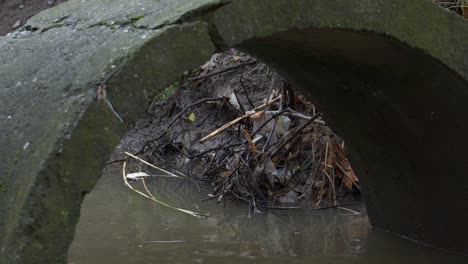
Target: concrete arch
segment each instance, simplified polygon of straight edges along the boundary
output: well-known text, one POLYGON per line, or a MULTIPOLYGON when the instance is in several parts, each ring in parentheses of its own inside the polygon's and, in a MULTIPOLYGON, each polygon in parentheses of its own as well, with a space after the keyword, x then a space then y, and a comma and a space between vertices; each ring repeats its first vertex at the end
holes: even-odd
POLYGON ((155 1, 95 0, 82 1, 72 0, 32 18, 23 29, 0 39, 0 157, 0 215, 0 240, 1 260, 8 263, 49 262, 64 262, 84 194, 91 190, 107 158, 126 130, 145 110, 149 98, 175 80, 183 71, 201 65, 215 51, 237 46, 275 66, 318 103, 335 130, 347 140, 352 160, 360 175, 370 218, 374 225, 429 244, 464 253, 468 253, 467 226, 468 183, 465 150, 468 145, 468 126, 462 121, 468 109, 464 102, 468 96, 468 23, 425 0, 378 0, 342 1, 338 0, 296 1, 283 0, 263 1, 237 0, 155 1), (104 80, 106 84, 105 95, 96 83, 104 80), (124 121, 120 122, 108 102, 124 121))

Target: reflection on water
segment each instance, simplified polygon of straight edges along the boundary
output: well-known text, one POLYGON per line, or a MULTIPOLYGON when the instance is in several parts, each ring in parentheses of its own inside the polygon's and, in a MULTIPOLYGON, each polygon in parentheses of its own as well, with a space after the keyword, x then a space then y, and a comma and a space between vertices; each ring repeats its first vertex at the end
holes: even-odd
MULTIPOLYGON (((158 205, 153 202, 135 194, 123 186, 120 171, 116 168, 111 168, 101 179, 93 192, 86 197, 82 210, 82 216, 77 227, 75 238, 69 251, 69 263, 77 264, 82 263, 210 263, 347 263, 409 263, 413 264, 452 263, 468 263, 467 258, 430 249, 384 232, 370 229, 365 213, 357 216, 343 210, 309 211, 276 211, 248 217, 246 206, 231 204, 224 208, 213 201, 201 202, 206 196, 196 188, 185 184, 174 194, 172 190, 176 189, 181 181, 157 179, 152 186, 155 195, 174 205, 196 211, 210 214, 209 218, 201 220, 158 205)), ((359 212, 363 211, 362 206, 351 208, 359 212)))

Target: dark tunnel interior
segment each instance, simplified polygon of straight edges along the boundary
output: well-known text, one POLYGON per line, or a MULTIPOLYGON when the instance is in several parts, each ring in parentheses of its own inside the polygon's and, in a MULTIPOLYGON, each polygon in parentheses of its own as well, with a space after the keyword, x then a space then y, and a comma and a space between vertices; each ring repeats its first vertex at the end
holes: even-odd
POLYGON ((468 240, 462 235, 468 233, 468 227, 464 224, 468 219, 468 211, 464 210, 468 190, 466 140, 462 140, 468 133, 468 125, 463 119, 468 113, 468 84, 460 76, 420 50, 411 47, 387 36, 356 31, 311 28, 274 34, 270 37, 248 40, 237 47, 257 56, 283 73, 302 92, 317 105, 332 128, 345 139, 350 158, 360 178, 363 189, 363 196, 373 226, 392 231, 422 242, 457 251, 464 251, 468 246, 468 240))

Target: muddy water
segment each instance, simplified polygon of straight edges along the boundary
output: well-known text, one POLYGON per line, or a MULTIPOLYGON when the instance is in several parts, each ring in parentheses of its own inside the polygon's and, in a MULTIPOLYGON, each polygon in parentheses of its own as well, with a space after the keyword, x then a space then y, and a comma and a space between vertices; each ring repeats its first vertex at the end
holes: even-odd
POLYGON ((364 264, 377 263, 409 263, 413 264, 452 263, 468 263, 468 258, 433 250, 387 233, 369 228, 368 220, 362 205, 351 207, 359 216, 345 210, 309 211, 278 211, 249 216, 245 206, 235 204, 217 205, 215 201, 201 202, 207 196, 192 184, 184 183, 175 193, 171 191, 179 186, 180 180, 159 179, 151 183, 150 188, 157 197, 174 205, 199 212, 209 213, 210 217, 202 220, 162 207, 131 192, 123 186, 121 172, 115 167, 109 169, 101 179, 92 193, 87 196, 82 208, 82 216, 77 227, 75 239, 69 251, 69 263, 79 264, 134 263, 315 263, 319 264, 332 263, 360 263, 364 264))

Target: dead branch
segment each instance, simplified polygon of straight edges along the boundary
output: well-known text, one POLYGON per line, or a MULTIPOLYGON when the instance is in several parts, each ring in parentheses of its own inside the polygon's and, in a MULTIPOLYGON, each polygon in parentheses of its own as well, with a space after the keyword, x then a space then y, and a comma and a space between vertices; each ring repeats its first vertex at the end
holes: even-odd
POLYGON ((290 142, 299 135, 304 128, 305 128, 317 118, 322 114, 320 113, 315 114, 317 115, 312 116, 310 120, 307 121, 303 124, 295 131, 293 135, 290 136, 285 140, 283 142, 272 154, 272 156, 276 156, 279 152, 281 150, 290 142))
POLYGON ((187 80, 194 81, 199 80, 217 75, 234 70, 242 67, 248 65, 252 65, 257 63, 257 60, 250 60, 240 64, 232 66, 222 69, 206 74, 190 78, 187 80))
POLYGON ((270 105, 280 100, 282 96, 278 96, 280 97, 275 98, 269 102, 255 108, 254 110, 250 111, 244 115, 224 125, 218 129, 214 131, 199 141, 201 143, 203 143, 210 139, 214 137, 225 130, 241 121, 250 117, 257 113, 257 111, 261 110, 265 107, 270 105))

